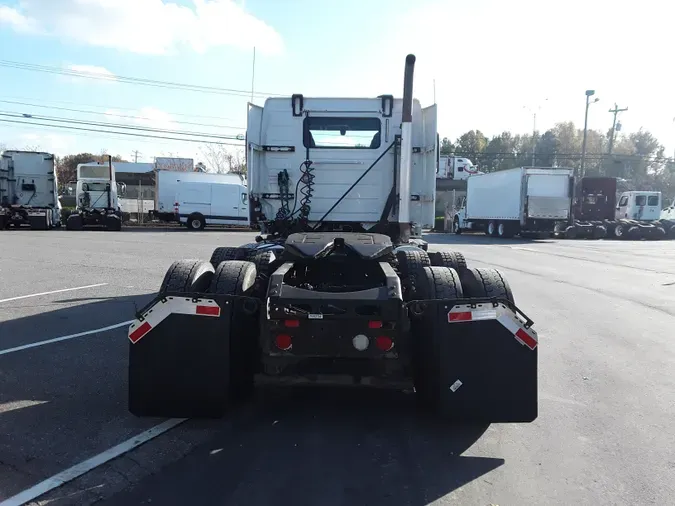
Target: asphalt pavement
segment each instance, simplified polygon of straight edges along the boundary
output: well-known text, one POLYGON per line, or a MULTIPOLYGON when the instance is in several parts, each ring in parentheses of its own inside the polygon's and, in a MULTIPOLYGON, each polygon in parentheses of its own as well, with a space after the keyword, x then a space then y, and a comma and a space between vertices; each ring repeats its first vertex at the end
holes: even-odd
MULTIPOLYGON (((411 393, 317 387, 260 389, 254 401, 220 420, 186 420, 137 447, 36 498, 29 504, 72 505, 198 504, 259 505, 463 504, 469 505, 669 504, 675 496, 675 424, 671 423, 675 401, 675 242, 646 242, 497 240, 478 235, 429 234, 430 250, 461 250, 472 266, 495 266, 507 276, 519 307, 534 320, 540 339, 540 415, 532 424, 497 424, 486 427, 452 427, 416 414, 411 393)), ((135 446, 165 419, 138 419, 127 411, 127 323, 152 296, 173 259, 209 258, 214 246, 249 243, 254 235, 243 231, 126 230, 121 233, 13 230, 0 233, 3 248, 0 267, 0 503, 62 472, 123 446, 135 446)))

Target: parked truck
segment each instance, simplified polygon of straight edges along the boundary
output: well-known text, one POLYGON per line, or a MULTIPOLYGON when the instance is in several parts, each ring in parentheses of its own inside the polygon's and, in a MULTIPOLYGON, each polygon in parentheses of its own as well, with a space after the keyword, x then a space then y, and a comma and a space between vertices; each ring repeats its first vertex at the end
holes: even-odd
POLYGON ((675 238, 675 221, 661 216, 663 205, 661 191, 629 191, 617 193, 617 178, 607 177, 585 177, 580 179, 576 187, 573 211, 573 223, 560 226, 558 230, 567 239, 584 238, 599 238, 606 237, 616 239, 654 239, 675 238))
POLYGON ((267 98, 263 107, 249 104, 246 144, 251 220, 259 224, 262 232, 252 244, 214 249, 210 261, 180 260, 170 266, 154 300, 141 310, 129 328, 129 410, 138 416, 217 417, 252 395, 257 382, 335 382, 399 388, 413 386, 420 405, 449 420, 482 424, 494 422, 530 422, 537 418, 537 335, 530 320, 515 305, 514 296, 503 275, 491 268, 469 268, 460 252, 426 253, 423 241, 411 239, 411 203, 418 203, 420 217, 433 216, 433 200, 417 199, 414 193, 436 175, 436 105, 422 109, 412 94, 413 54, 406 58, 403 100, 386 95, 375 98, 314 98, 301 96, 267 98))
POLYGON ((50 153, 8 150, 1 153, 0 160, 0 231, 11 226, 17 227, 26 226, 36 230, 45 230, 61 226, 61 205, 58 199, 58 185, 54 155, 50 153))
POLYGON ((150 213, 153 218, 167 222, 179 222, 194 230, 200 230, 209 225, 215 224, 247 226, 249 221, 248 198, 248 191, 244 183, 244 178, 236 174, 222 174, 157 170, 155 182, 155 209, 150 213))
POLYGON ((470 159, 452 155, 440 155, 436 178, 442 179, 465 180, 470 176, 476 174, 483 174, 474 165, 470 159))
POLYGON ((122 227, 122 213, 119 201, 119 197, 124 195, 126 190, 125 185, 116 183, 114 165, 110 156, 107 162, 95 162, 79 164, 77 168, 76 197, 77 208, 68 218, 65 225, 68 230, 80 230, 93 227, 113 231, 120 231, 122 227))
POLYGON ((483 230, 489 236, 508 238, 516 235, 527 236, 532 235, 551 234, 557 222, 570 219, 571 213, 573 182, 573 170, 557 168, 517 168, 473 176, 467 179, 467 193, 452 220, 452 230, 456 235, 465 231, 483 230))

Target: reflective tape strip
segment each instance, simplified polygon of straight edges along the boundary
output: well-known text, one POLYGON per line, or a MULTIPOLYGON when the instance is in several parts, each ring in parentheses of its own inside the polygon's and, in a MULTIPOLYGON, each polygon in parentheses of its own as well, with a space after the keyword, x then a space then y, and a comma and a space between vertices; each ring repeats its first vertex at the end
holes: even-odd
POLYGON ((168 297, 164 300, 160 300, 142 315, 142 320, 137 319, 130 325, 128 333, 129 340, 135 345, 137 342, 171 314, 181 314, 212 317, 219 317, 221 313, 221 309, 214 300, 204 299, 199 299, 196 301, 190 298, 168 297))
POLYGON ((530 328, 526 328, 524 324, 510 308, 502 304, 495 308, 486 304, 487 308, 483 308, 479 304, 477 308, 470 305, 455 305, 448 313, 448 323, 452 323, 476 321, 496 320, 512 333, 518 342, 532 350, 536 348, 538 344, 538 338, 536 332, 530 328))

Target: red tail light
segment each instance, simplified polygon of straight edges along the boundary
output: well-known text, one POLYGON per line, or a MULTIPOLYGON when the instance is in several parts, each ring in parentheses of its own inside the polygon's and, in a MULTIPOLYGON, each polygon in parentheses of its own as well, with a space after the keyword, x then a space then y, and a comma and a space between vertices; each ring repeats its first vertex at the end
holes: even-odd
POLYGON ((300 321, 298 320, 284 320, 286 321, 284 323, 286 327, 292 328, 296 328, 300 326, 300 321))
POLYGON ((376 346, 382 351, 388 351, 392 349, 394 345, 393 341, 390 337, 386 336, 378 336, 376 339, 376 346))
POLYGON ((284 334, 278 334, 275 339, 275 343, 278 348, 283 351, 289 350, 292 346, 292 339, 290 335, 284 334))
POLYGON ((377 329, 382 328, 383 324, 382 321, 369 321, 368 324, 368 328, 373 329, 377 329))

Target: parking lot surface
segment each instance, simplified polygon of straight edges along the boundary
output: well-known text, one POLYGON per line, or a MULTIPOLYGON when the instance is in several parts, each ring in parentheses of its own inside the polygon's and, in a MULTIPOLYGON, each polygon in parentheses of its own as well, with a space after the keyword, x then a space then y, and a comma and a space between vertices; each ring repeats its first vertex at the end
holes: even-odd
POLYGON ((675 242, 650 242, 497 240, 481 236, 429 234, 430 250, 460 250, 471 266, 499 268, 509 279, 518 307, 534 320, 540 339, 540 417, 532 424, 452 427, 417 415, 410 393, 316 387, 261 389, 254 401, 219 420, 172 421, 136 418, 127 411, 128 322, 153 297, 171 261, 182 258, 209 258, 214 247, 249 243, 255 235, 247 232, 127 229, 121 233, 14 230, 0 233, 3 248, 0 278, 0 506, 15 506, 23 496, 29 504, 71 505, 198 504, 250 505, 463 504, 471 505, 670 504, 675 496, 675 425, 671 422, 675 403, 675 242), (64 480, 63 470, 76 476, 83 468, 92 469, 73 480, 64 480), (56 488, 51 478, 67 482, 56 488), (37 496, 40 483, 47 493, 37 496))

